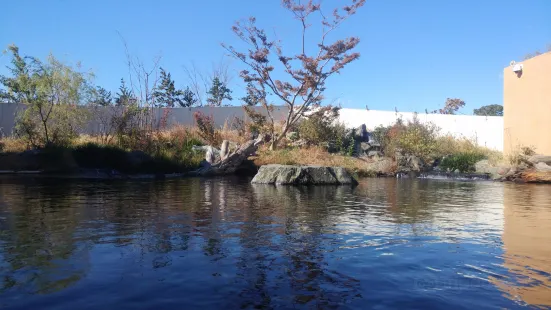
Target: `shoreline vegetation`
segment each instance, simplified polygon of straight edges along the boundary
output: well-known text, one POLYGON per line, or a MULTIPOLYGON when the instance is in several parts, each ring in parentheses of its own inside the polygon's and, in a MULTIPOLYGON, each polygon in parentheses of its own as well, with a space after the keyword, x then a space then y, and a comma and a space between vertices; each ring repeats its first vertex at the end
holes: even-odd
MULTIPOLYGON (((285 137, 281 139, 280 148, 271 150, 269 143, 263 143, 242 165, 237 174, 254 175, 260 166, 270 164, 341 167, 357 178, 374 177, 418 176, 429 173, 451 177, 463 175, 485 176, 489 179, 526 182, 550 182, 551 173, 541 170, 542 164, 530 160, 536 153, 529 148, 521 148, 517 154, 504 158, 500 152, 477 146, 474 140, 441 135, 438 128, 431 124, 421 123, 416 119, 406 122, 398 119, 394 125, 376 128, 368 133, 364 126, 350 130, 335 121, 339 109, 325 108, 306 117, 285 137), (329 110, 332 116, 327 115, 329 110)), ((197 126, 192 127, 178 126, 167 129, 161 128, 137 135, 116 135, 109 139, 99 136, 78 135, 62 146, 48 146, 33 148, 28 141, 20 137, 5 137, 0 140, 0 173, 18 174, 39 173, 52 176, 74 178, 109 179, 168 178, 198 175, 196 171, 208 164, 203 146, 218 145, 227 140, 229 147, 235 149, 253 137, 258 136, 257 124, 237 120, 221 128, 215 128, 212 118, 204 115, 195 115, 197 126)))

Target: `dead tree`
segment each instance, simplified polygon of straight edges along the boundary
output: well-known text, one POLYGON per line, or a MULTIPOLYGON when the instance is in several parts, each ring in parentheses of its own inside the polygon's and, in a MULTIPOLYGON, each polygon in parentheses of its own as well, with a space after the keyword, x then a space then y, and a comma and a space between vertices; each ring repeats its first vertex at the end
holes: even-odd
POLYGON ((225 175, 234 174, 250 156, 254 154, 258 148, 264 141, 264 136, 260 135, 257 139, 250 140, 240 145, 232 152, 230 150, 230 142, 224 139, 220 151, 211 146, 194 147, 195 150, 201 149, 206 151, 206 162, 205 166, 193 172, 192 174, 200 176, 204 176, 225 175))

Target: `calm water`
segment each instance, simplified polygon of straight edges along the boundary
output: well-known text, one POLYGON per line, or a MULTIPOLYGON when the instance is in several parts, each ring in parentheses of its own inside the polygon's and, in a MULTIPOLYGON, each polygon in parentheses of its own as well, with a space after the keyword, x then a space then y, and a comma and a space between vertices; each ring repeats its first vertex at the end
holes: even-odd
POLYGON ((527 307, 551 307, 551 186, 416 180, 374 179, 364 181, 357 187, 319 187, 307 188, 254 186, 240 179, 192 179, 156 182, 87 182, 0 178, 0 309, 178 309, 295 308, 391 309, 404 308, 429 309, 511 309, 527 307))

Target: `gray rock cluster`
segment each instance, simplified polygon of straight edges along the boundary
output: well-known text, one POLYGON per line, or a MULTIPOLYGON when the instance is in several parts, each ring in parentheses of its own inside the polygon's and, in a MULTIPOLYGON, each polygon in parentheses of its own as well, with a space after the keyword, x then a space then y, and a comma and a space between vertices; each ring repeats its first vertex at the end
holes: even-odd
POLYGON ((286 184, 293 185, 334 185, 357 184, 357 182, 343 167, 303 166, 281 165, 274 164, 262 166, 252 181, 253 184, 275 184, 282 185, 286 184))
POLYGON ((479 161, 475 164, 476 172, 491 175, 492 179, 504 181, 509 180, 515 180, 520 179, 520 175, 525 171, 533 171, 547 173, 551 173, 551 156, 539 155, 535 155, 524 158, 520 164, 512 166, 510 165, 500 165, 496 166, 491 164, 488 160, 483 160, 479 161))
POLYGON ((351 129, 347 134, 347 139, 350 139, 350 134, 355 142, 355 148, 357 155, 361 157, 364 156, 370 158, 379 158, 383 156, 380 143, 373 138, 372 134, 367 131, 365 123, 358 127, 359 128, 351 129))

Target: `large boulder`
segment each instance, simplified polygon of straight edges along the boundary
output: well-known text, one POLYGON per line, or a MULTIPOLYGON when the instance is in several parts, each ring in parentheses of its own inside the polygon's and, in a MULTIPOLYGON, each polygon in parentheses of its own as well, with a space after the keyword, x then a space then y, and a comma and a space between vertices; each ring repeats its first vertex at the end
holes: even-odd
POLYGON ((546 172, 551 171, 551 166, 543 162, 538 162, 538 163, 534 165, 535 170, 541 172, 546 172))
POLYGON ((375 175, 392 175, 394 172, 394 165, 392 160, 388 158, 378 158, 378 159, 372 162, 367 163, 365 169, 367 171, 371 172, 375 175))
POLYGON ((344 168, 340 167, 305 166, 280 165, 273 164, 261 166, 258 172, 252 181, 252 183, 261 184, 285 184, 308 185, 332 185, 357 184, 357 182, 344 168))
POLYGON ((528 161, 534 165, 538 164, 539 163, 543 163, 547 165, 551 165, 551 156, 541 155, 535 155, 528 158, 528 161))
POLYGON ((425 170, 425 165, 422 159, 416 156, 412 155, 402 155, 398 153, 396 154, 397 172, 406 173, 412 172, 417 173, 421 172, 425 170))

